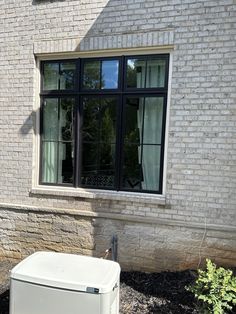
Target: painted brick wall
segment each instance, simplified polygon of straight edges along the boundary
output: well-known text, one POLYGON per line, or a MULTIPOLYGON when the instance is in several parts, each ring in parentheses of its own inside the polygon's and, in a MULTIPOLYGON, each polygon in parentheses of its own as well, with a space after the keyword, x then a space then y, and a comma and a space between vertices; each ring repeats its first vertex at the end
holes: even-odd
POLYGON ((37 249, 52 249, 98 255, 106 249, 113 233, 119 237, 119 260, 124 268, 149 270, 178 269, 197 266, 201 257, 210 256, 223 264, 235 265, 236 253, 236 118, 235 90, 236 80, 235 22, 236 18, 234 0, 212 1, 171 0, 167 1, 135 0, 82 0, 78 1, 14 0, 0 0, 0 209, 0 231, 3 236, 0 240, 0 258, 6 257, 19 259, 37 249), (84 197, 55 196, 31 193, 32 184, 34 121, 33 107, 36 101, 35 92, 35 54, 111 49, 162 46, 173 45, 173 59, 167 158, 166 193, 166 204, 160 204, 146 200, 91 199, 84 197))

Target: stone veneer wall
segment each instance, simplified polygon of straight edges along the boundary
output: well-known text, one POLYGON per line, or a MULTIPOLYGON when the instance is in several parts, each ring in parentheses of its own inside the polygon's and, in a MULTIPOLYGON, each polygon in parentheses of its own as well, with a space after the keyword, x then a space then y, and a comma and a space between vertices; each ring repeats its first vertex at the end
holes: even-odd
POLYGON ((235 50, 235 5, 233 0, 211 1, 172 0, 168 1, 140 0, 80 0, 66 1, 26 0, 0 0, 0 212, 0 260, 8 258, 18 260, 36 250, 55 250, 101 256, 109 246, 113 234, 118 235, 118 257, 123 269, 155 271, 194 268, 207 256, 224 265, 236 265, 236 157, 235 50), (36 60, 42 55, 59 54, 77 55, 102 51, 113 51, 149 48, 172 52, 172 72, 168 135, 165 196, 159 197, 121 195, 116 193, 109 194, 89 193, 62 189, 52 190, 35 186, 35 161, 36 115, 35 111, 37 100, 36 60))

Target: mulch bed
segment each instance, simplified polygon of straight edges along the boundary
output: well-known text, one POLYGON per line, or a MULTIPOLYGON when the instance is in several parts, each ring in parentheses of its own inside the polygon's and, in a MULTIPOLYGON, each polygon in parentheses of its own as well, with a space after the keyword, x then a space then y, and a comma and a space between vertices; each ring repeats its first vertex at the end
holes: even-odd
MULTIPOLYGON (((185 271, 183 272, 167 272, 150 274, 138 272, 122 272, 121 275, 120 300, 120 314, 141 314, 154 313, 159 314, 163 313, 168 314, 197 314, 197 312, 194 308, 194 300, 192 295, 184 289, 186 285, 188 285, 194 281, 194 276, 195 272, 189 271, 185 271)), ((9 314, 9 290, 0 295, 0 314, 9 314)))
POLYGON ((193 295, 185 290, 185 286, 191 284, 195 279, 195 272, 191 271, 185 271, 181 272, 172 272, 154 273, 150 274, 137 272, 125 272, 121 273, 121 288, 120 292, 121 296, 120 301, 120 314, 135 314, 133 313, 141 314, 154 313, 159 314, 163 313, 168 314, 195 314, 199 313, 194 308, 194 300, 193 295))

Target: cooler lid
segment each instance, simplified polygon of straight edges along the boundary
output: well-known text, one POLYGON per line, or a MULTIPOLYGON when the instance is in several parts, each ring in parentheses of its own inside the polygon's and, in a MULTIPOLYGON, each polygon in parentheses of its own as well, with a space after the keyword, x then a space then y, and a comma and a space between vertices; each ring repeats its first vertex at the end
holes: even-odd
POLYGON ((11 279, 15 279, 36 284, 44 285, 52 287, 94 293, 107 293, 112 290, 119 279, 120 271, 120 267, 118 263, 112 261, 91 257, 72 254, 49 252, 37 252, 26 258, 13 268, 10 275, 11 279))

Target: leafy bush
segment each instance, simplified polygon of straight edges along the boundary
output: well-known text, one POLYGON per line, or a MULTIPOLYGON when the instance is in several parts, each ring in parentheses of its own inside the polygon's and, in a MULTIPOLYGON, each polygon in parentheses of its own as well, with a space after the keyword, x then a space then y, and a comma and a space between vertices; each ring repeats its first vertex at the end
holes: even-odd
POLYGON ((208 314, 212 313, 217 314, 230 313, 233 308, 236 304, 236 277, 233 276, 233 271, 222 268, 224 267, 217 268, 215 264, 210 261, 212 260, 206 259, 207 266, 206 270, 198 270, 198 277, 195 282, 195 284, 186 288, 189 291, 193 293, 199 302, 198 306, 199 308, 199 312, 203 314, 208 314))

